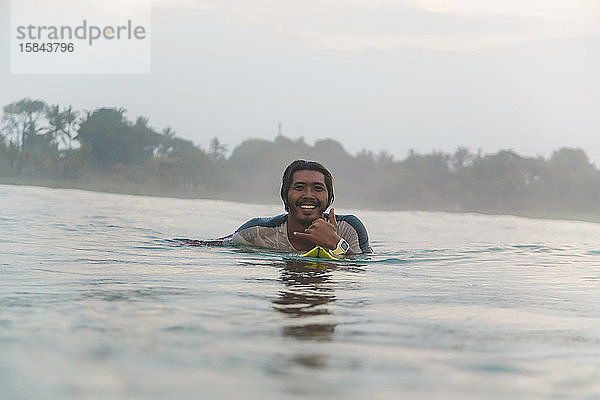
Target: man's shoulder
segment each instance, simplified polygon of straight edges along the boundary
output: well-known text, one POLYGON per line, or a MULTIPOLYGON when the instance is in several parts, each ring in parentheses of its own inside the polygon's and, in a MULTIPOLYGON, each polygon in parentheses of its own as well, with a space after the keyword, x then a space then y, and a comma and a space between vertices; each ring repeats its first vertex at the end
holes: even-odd
MULTIPOLYGON (((335 214, 336 220, 338 224, 341 222, 345 222, 347 223, 358 232, 359 231, 361 231, 366 230, 365 226, 359 218, 352 214, 342 215, 344 214, 335 214)), ((329 216, 328 213, 325 213, 324 216, 326 220, 329 220, 329 216)))
MULTIPOLYGON (((358 241, 358 244, 362 253, 369 253, 373 251, 370 247, 368 235, 366 228, 360 219, 354 215, 350 214, 346 215, 340 215, 336 214, 335 216, 338 224, 347 223, 356 233, 358 241)), ((327 220, 329 215, 325 214, 327 220)))
POLYGON ((346 222, 353 226, 360 226, 364 227, 364 226, 360 219, 354 215, 353 214, 341 215, 337 215, 336 213, 336 218, 337 222, 346 222))
POLYGON ((264 227, 275 228, 280 226, 284 224, 287 220, 287 214, 281 214, 276 216, 270 217, 260 217, 252 218, 237 229, 236 232, 239 232, 246 229, 254 227, 264 227))

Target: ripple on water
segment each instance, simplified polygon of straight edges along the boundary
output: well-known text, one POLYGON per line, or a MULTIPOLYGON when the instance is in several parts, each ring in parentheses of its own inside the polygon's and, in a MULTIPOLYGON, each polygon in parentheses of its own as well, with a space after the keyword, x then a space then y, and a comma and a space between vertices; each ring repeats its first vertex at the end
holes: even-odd
POLYGON ((596 398, 600 390, 600 306, 597 300, 600 225, 472 214, 357 212, 369 228, 376 254, 328 263, 263 250, 184 246, 173 237, 204 239, 226 234, 251 215, 272 215, 278 207, 198 200, 178 200, 0 186, 6 199, 0 223, 10 234, 0 238, 0 354, 0 398, 210 398, 248 397, 269 399, 292 398, 397 398, 399 393, 411 398, 596 398))

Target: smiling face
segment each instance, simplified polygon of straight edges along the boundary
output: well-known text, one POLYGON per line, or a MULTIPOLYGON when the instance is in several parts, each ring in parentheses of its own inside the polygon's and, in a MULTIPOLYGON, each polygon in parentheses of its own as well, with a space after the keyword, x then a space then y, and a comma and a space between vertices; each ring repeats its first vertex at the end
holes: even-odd
POLYGON ((312 170, 299 170, 293 173, 292 182, 287 197, 287 202, 289 209, 289 218, 294 219, 302 225, 307 227, 315 220, 321 217, 328 206, 328 193, 323 173, 312 170))

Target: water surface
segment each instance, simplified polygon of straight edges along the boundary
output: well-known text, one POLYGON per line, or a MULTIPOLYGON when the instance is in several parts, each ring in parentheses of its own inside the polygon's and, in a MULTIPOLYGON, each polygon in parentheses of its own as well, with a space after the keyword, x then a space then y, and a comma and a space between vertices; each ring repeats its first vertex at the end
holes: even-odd
POLYGON ((600 398, 600 224, 468 214, 337 210, 357 214, 367 226, 376 255, 333 264, 307 263, 283 254, 235 249, 182 246, 173 238, 207 239, 226 235, 251 217, 280 214, 283 207, 203 200, 183 200, 0 185, 0 398, 4 399, 325 398, 363 399, 422 398, 600 398))

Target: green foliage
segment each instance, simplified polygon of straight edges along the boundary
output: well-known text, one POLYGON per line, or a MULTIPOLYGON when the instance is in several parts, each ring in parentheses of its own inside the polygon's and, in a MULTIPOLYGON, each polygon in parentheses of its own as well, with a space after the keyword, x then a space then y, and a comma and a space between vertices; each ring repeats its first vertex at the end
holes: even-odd
POLYGON ((225 161, 226 152, 227 150, 227 146, 222 144, 216 136, 210 142, 209 150, 209 154, 212 160, 216 162, 221 162, 225 161))
POLYGON ((155 150, 154 155, 157 157, 176 157, 186 155, 184 154, 198 150, 198 148, 190 141, 175 137, 175 132, 169 127, 162 130, 162 137, 159 144, 155 150))
POLYGON ((570 204, 571 208, 580 211, 584 211, 597 208, 600 191, 600 174, 593 164, 591 164, 583 150, 579 149, 566 148, 562 148, 554 152, 540 175, 540 179, 545 183, 544 188, 547 194, 548 200, 554 203, 556 208, 563 204, 570 204))
POLYGON ((3 108, 2 126, 3 136, 10 143, 16 144, 23 151, 30 151, 40 154, 57 152, 60 143, 65 147, 68 147, 78 124, 78 113, 72 110, 71 106, 63 109, 58 105, 48 105, 40 100, 32 100, 27 98, 8 105, 3 108))
POLYGON ((104 170, 121 165, 130 166, 139 166, 150 160, 163 142, 163 137, 148 127, 148 121, 140 116, 134 124, 129 123, 124 117, 125 109, 101 108, 88 114, 86 119, 81 123, 76 138, 81 144, 82 149, 88 154, 92 160, 104 170))
POLYGON ((281 183, 281 176, 287 164, 292 160, 299 158, 310 158, 311 148, 301 139, 295 142, 282 136, 277 136, 273 142, 260 139, 252 139, 244 141, 234 149, 228 161, 233 173, 234 186, 249 199, 258 199, 265 193, 277 194, 281 183))
POLYGON ((28 149, 28 145, 36 143, 35 136, 43 132, 43 128, 41 125, 41 119, 44 117, 47 106, 43 101, 26 98, 3 107, 2 127, 9 142, 17 144, 23 150, 28 149))
POLYGON ((78 118, 79 112, 73 111, 71 106, 61 109, 59 105, 46 106, 45 112, 45 116, 48 122, 48 127, 46 130, 52 141, 54 143, 61 141, 64 147, 68 147, 74 137, 78 122, 78 118))
POLYGON ((111 180, 110 190, 122 191, 132 184, 144 193, 221 197, 243 201, 256 200, 273 202, 277 199, 283 170, 294 159, 318 160, 329 168, 335 179, 336 200, 347 205, 401 209, 480 211, 488 212, 589 213, 600 212, 600 173, 581 149, 562 148, 554 152, 549 159, 523 157, 510 150, 484 155, 460 147, 452 154, 437 152, 422 154, 411 151, 404 160, 395 160, 389 152, 374 153, 366 149, 353 156, 344 149, 341 143, 331 139, 318 140, 311 146, 301 138, 295 140, 279 135, 274 140, 250 139, 235 147, 227 159, 227 146, 215 137, 206 151, 177 136, 170 127, 156 132, 145 117, 138 117, 133 123, 125 119, 125 109, 101 108, 86 113, 83 119, 71 107, 49 106, 39 100, 24 99, 4 107, 0 137, 0 177, 22 176, 78 181, 99 175, 101 181, 111 180), (73 148, 73 142, 79 142, 80 148, 73 148))

